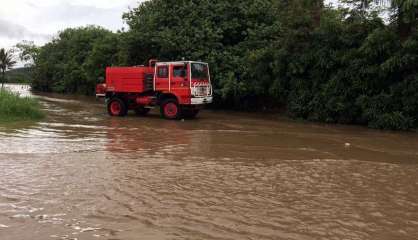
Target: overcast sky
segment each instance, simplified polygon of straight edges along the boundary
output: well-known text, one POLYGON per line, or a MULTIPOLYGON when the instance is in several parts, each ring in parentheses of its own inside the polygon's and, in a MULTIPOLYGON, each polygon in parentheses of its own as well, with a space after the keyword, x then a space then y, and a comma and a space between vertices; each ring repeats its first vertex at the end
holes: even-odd
POLYGON ((99 25, 111 30, 115 31, 123 27, 123 22, 121 17, 124 12, 127 12, 129 7, 136 7, 141 0, 0 0, 0 47, 10 48, 20 41, 25 40, 35 41, 36 44, 41 45, 50 40, 59 31, 69 27, 85 26, 90 24, 99 25))

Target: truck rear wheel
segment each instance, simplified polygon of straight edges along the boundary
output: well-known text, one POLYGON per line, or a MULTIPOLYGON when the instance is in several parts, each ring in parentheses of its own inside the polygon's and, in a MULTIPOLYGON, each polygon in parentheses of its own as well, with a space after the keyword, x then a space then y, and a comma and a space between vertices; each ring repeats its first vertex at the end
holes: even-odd
POLYGON ((149 113, 150 109, 148 108, 143 107, 141 106, 142 107, 137 107, 135 110, 136 115, 140 116, 144 116, 149 113))
POLYGON ((122 117, 127 115, 127 107, 124 101, 118 98, 113 98, 111 99, 110 99, 107 105, 108 112, 110 116, 115 116, 122 117))
POLYGON ((181 111, 179 106, 176 100, 172 99, 167 99, 162 102, 160 110, 161 114, 161 116, 165 118, 166 119, 172 120, 179 119, 181 115, 181 111))

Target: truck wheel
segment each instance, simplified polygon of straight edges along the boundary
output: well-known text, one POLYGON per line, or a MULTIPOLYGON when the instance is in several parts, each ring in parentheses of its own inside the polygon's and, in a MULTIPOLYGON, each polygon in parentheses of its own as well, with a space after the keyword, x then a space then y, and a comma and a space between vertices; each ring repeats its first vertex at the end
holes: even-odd
POLYGON ((140 116, 144 116, 149 113, 150 109, 149 108, 141 107, 137 107, 135 110, 136 115, 140 116))
POLYGON ((172 99, 169 99, 162 102, 160 110, 161 114, 161 116, 167 119, 172 120, 179 119, 181 115, 181 111, 179 106, 176 100, 172 99))
POLYGON ((109 115, 112 116, 117 116, 122 117, 127 115, 127 107, 124 101, 118 98, 112 98, 108 103, 108 107, 107 105, 109 115))
POLYGON ((199 113, 199 109, 186 109, 182 111, 184 117, 187 118, 192 119, 196 118, 197 114, 199 113))

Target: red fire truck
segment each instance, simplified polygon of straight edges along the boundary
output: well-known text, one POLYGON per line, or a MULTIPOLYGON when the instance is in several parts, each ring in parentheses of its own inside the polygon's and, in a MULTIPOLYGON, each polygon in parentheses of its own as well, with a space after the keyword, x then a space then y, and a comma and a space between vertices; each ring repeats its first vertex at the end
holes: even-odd
POLYGON ((148 66, 122 67, 108 67, 106 70, 106 76, 105 83, 97 85, 96 90, 96 97, 105 97, 108 113, 112 116, 126 116, 129 110, 133 110, 139 115, 145 115, 154 107, 159 106, 160 110, 161 116, 167 119, 191 118, 195 117, 203 106, 212 102, 212 89, 208 63, 189 61, 165 62, 161 62, 154 60, 150 60, 148 66))

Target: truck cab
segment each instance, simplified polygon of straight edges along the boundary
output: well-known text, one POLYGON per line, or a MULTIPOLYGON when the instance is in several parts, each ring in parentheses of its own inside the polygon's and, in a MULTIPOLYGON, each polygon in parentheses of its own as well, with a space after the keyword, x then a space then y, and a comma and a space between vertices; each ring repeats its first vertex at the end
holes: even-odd
POLYGON ((156 92, 167 93, 174 93, 178 99, 180 105, 201 105, 211 103, 213 99, 212 96, 212 89, 210 80, 209 67, 207 63, 197 62, 185 62, 166 62, 156 63, 154 78, 154 89, 156 92))
POLYGON ((207 104, 212 103, 213 99, 209 67, 207 63, 195 61, 160 62, 155 60, 150 60, 148 66, 122 67, 110 67, 106 69, 106 83, 100 84, 96 87, 96 97, 105 97, 108 107, 108 111, 111 116, 125 116, 129 110, 133 110, 140 115, 145 115, 152 108, 159 105, 161 116, 167 119, 178 119, 182 117, 195 117, 203 106, 207 104))

